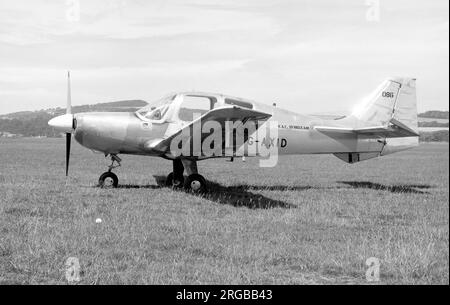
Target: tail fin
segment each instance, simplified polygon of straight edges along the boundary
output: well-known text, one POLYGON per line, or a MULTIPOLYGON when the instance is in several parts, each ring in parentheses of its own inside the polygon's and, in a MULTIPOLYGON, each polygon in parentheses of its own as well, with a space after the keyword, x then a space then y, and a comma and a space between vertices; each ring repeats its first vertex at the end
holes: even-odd
POLYGON ((374 92, 369 99, 357 107, 350 117, 358 121, 358 127, 377 126, 387 126, 390 122, 406 128, 418 133, 417 105, 415 79, 411 78, 391 78, 382 83, 374 92))
POLYGON ((398 98, 394 110, 393 119, 399 122, 415 132, 418 133, 418 120, 417 107, 416 84, 416 79, 409 78, 401 79, 402 83, 398 98))

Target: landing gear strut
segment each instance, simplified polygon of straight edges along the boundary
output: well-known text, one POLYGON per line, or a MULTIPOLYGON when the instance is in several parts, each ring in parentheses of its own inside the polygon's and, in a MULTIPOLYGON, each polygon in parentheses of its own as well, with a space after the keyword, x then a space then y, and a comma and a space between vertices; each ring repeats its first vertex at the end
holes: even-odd
POLYGON ((111 171, 116 168, 121 166, 120 162, 123 161, 115 154, 110 154, 111 160, 112 162, 110 166, 108 166, 108 171, 102 174, 99 179, 99 186, 102 188, 117 188, 118 186, 118 176, 111 171), (116 161, 117 165, 114 164, 116 161))
POLYGON ((166 179, 166 186, 175 188, 179 188, 183 186, 184 184, 184 177, 183 175, 184 171, 184 167, 181 160, 174 160, 173 163, 173 172, 168 175, 166 179))

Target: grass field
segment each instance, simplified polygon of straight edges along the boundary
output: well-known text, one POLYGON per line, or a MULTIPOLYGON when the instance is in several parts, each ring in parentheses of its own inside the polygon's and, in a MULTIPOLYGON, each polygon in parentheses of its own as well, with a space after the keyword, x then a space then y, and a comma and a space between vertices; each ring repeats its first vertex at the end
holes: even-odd
POLYGON ((70 178, 64 177, 64 139, 18 139, 0 141, 0 284, 66 284, 66 260, 70 257, 77 257, 81 265, 81 284, 366 284, 366 259, 373 256, 380 260, 380 284, 449 284, 449 144, 426 144, 416 149, 352 165, 347 164, 332 156, 291 156, 281 158, 276 168, 259 169, 257 159, 230 163, 223 160, 211 160, 199 163, 199 170, 211 183, 211 194, 198 196, 160 186, 161 179, 171 171, 171 162, 145 157, 123 156, 122 167, 115 171, 119 176, 121 187, 115 191, 96 188, 97 179, 110 162, 101 155, 94 154, 77 144, 73 145, 70 178), (103 223, 95 223, 100 217, 103 223))

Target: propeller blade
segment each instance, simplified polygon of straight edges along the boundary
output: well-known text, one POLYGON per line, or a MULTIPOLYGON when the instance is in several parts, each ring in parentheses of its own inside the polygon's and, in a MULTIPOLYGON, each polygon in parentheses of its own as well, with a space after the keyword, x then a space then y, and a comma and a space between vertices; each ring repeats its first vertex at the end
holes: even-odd
MULTIPOLYGON (((66 176, 68 176, 70 159, 71 142, 71 138, 72 134, 70 133, 66 133, 66 176)), ((70 75, 70 71, 68 71, 67 96, 67 101, 66 114, 72 114, 71 97, 71 86, 70 75)), ((74 126, 74 119, 72 115, 72 130, 74 126)))
POLYGON ((71 92, 70 75, 70 71, 68 71, 68 76, 67 93, 67 101, 66 114, 70 114, 72 113, 71 98, 71 92))
POLYGON ((66 133, 66 176, 68 176, 69 166, 70 156, 71 142, 71 138, 72 134, 70 133, 66 133))

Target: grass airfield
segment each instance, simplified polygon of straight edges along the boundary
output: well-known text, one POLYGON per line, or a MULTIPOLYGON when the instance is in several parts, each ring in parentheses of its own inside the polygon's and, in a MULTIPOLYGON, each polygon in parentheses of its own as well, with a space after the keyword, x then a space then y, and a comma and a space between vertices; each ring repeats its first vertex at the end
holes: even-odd
POLYGON ((96 186, 99 175, 107 170, 110 160, 73 143, 69 178, 64 177, 65 139, 0 139, 0 284, 66 284, 66 260, 70 257, 78 258, 81 268, 79 284, 366 284, 366 258, 375 257, 380 260, 380 284, 449 284, 449 144, 424 144, 415 149, 351 165, 345 163, 333 156, 282 156, 276 168, 259 168, 257 159, 248 159, 245 163, 238 159, 231 163, 224 160, 209 160, 199 163, 199 172, 210 181, 210 193, 200 196, 164 187, 163 180, 172 168, 171 162, 162 159, 122 155, 122 167, 115 170, 121 186, 117 189, 101 189, 96 186))

